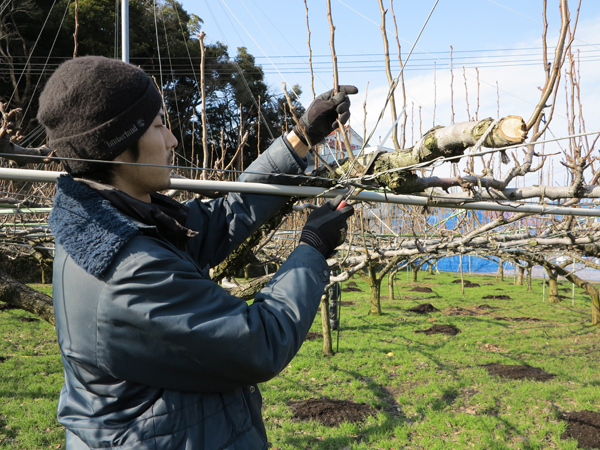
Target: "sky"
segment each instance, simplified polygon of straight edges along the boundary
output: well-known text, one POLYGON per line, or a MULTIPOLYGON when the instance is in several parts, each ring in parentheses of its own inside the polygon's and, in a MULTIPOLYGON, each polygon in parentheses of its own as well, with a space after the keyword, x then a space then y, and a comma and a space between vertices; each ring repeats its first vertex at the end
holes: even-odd
MULTIPOLYGON (((408 146, 434 125, 451 125, 453 105, 455 123, 478 118, 519 115, 527 121, 539 99, 544 81, 542 62, 543 0, 439 0, 405 68, 408 123, 405 131, 408 146), (452 45, 453 78, 450 69, 450 50, 452 45)), ((186 10, 202 18, 207 43, 221 42, 229 45, 230 55, 235 55, 237 47, 245 46, 264 70, 270 87, 281 92, 283 81, 289 86, 299 84, 304 91, 300 99, 306 107, 312 99, 311 79, 309 74, 307 19, 304 0, 180 0, 186 10)), ((380 8, 377 0, 330 0, 335 33, 334 43, 338 61, 340 84, 354 84, 361 91, 352 98, 352 127, 360 134, 373 132, 389 87, 384 66, 380 8), (366 101, 366 120, 363 110, 366 101)), ((597 30, 600 25, 600 1, 582 0, 574 47, 578 52, 582 110, 587 131, 600 130, 600 112, 596 107, 600 102, 600 41, 597 30)), ((333 87, 329 25, 325 0, 307 0, 313 66, 315 71, 314 88, 317 95, 333 87)), ((393 4, 403 59, 409 53, 436 0, 395 0, 393 4)), ((386 9, 386 28, 392 62, 392 76, 397 77, 400 68, 395 28, 389 0, 382 0, 386 9)), ((548 56, 551 61, 560 25, 559 0, 548 0, 548 56)), ((555 116, 550 131, 557 137, 567 135, 566 93, 563 87, 559 94, 555 116)), ((564 185, 567 181, 566 172, 557 160, 552 163, 553 171, 549 184, 564 185)), ((387 110, 384 117, 372 136, 376 145, 394 122, 387 110)), ((561 145, 549 143, 545 151, 561 152, 565 147, 564 140, 561 145)), ((570 0, 571 20, 575 19, 577 2, 570 0)))

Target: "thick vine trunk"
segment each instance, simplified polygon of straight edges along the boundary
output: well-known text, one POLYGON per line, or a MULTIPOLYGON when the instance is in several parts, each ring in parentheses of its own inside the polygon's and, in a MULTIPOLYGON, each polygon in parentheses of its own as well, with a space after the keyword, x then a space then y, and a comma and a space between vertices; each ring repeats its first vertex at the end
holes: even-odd
POLYGON ((331 329, 330 323, 329 308, 329 294, 327 290, 321 297, 321 312, 322 324, 323 342, 323 346, 322 353, 326 356, 333 356, 334 354, 332 346, 331 329))
POLYGON ((410 264, 411 269, 412 273, 412 282, 415 283, 418 281, 418 276, 419 266, 418 266, 415 264, 410 264))
POLYGON ((517 277, 516 282, 515 284, 521 286, 524 284, 524 280, 525 268, 520 266, 518 266, 518 273, 517 277))
POLYGON ((367 279, 370 289, 370 307, 369 314, 374 315, 381 315, 381 303, 380 298, 381 278, 377 278, 376 263, 371 263, 368 267, 368 275, 367 279))
POLYGON ((220 282, 224 277, 233 276, 240 270, 244 270, 245 277, 248 278, 248 274, 246 266, 249 261, 253 256, 252 250, 260 242, 263 237, 279 226, 287 214, 291 212, 295 199, 292 198, 272 217, 247 239, 222 262, 210 271, 211 279, 216 282, 220 282))
POLYGON ((559 275, 563 276, 568 280, 584 290, 590 297, 592 302, 592 325, 596 326, 600 325, 600 290, 596 288, 590 283, 580 278, 572 272, 568 271, 564 268, 540 257, 534 259, 535 263, 542 265, 549 275, 550 300, 552 303, 552 294, 556 297, 555 303, 561 300, 558 296, 558 288, 556 280, 559 275))
POLYGON ((230 289, 226 289, 228 292, 230 294, 243 299, 249 301, 253 300, 261 289, 263 289, 272 278, 275 274, 270 274, 259 278, 257 278, 249 282, 236 287, 230 289))
POLYGON ((53 310, 52 298, 25 285, 18 282, 4 273, 0 271, 0 301, 17 307, 38 316, 53 325, 55 324, 55 320, 53 310))
POLYGON ((596 290, 593 293, 588 290, 588 294, 589 294, 592 300, 592 325, 596 326, 600 325, 600 291, 596 290))
POLYGON ((390 272, 390 273, 388 277, 388 296, 389 300, 395 300, 394 287, 394 277, 396 273, 397 272, 390 272))
POLYGON ((504 271, 503 267, 504 261, 501 260, 499 263, 498 268, 497 277, 502 283, 504 280, 504 271))
POLYGON ((373 283, 370 286, 370 305, 371 305, 370 309, 369 314, 374 315, 381 315, 381 307, 380 296, 381 280, 375 279, 373 283))
POLYGON ((557 275, 553 273, 550 271, 548 271, 549 281, 548 285, 549 287, 549 302, 552 303, 560 303, 560 298, 558 294, 558 288, 557 275))
POLYGON ((528 291, 532 291, 532 269, 533 267, 531 265, 527 267, 527 289, 528 291))

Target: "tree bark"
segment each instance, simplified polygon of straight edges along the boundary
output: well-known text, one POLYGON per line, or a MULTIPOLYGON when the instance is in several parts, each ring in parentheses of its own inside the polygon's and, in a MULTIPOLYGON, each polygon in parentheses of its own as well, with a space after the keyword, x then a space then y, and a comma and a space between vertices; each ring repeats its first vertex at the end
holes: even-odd
POLYGON ((549 281, 548 285, 549 289, 549 302, 552 303, 560 303, 560 298, 558 294, 558 288, 557 275, 551 271, 549 269, 547 272, 549 277, 549 281))
POLYGON ((528 291, 532 291, 532 273, 533 265, 529 265, 527 268, 527 289, 528 291))
POLYGON ((497 277, 502 283, 504 280, 504 272, 503 267, 504 261, 500 259, 498 267, 497 277))
POLYGON ((321 312, 322 324, 323 342, 323 346, 322 353, 326 356, 333 356, 334 352, 332 346, 331 329, 330 325, 329 306, 329 293, 327 289, 321 298, 321 312))
POLYGON ((516 281, 516 285, 522 286, 524 282, 524 278, 525 268, 520 266, 518 266, 518 273, 516 281))
POLYGON ((370 289, 370 306, 369 315, 381 315, 380 289, 381 285, 381 278, 377 279, 376 262, 371 262, 368 266, 368 275, 367 279, 370 289))
POLYGON ((25 285, 18 282, 4 273, 0 271, 0 301, 10 304, 38 316, 53 325, 55 324, 52 298, 25 285))
POLYGON ((395 276, 397 272, 390 272, 388 278, 388 296, 389 300, 395 300, 394 287, 394 276, 395 276))
POLYGON ((588 289, 587 292, 590 296, 592 301, 592 325, 597 326, 600 324, 600 291, 596 290, 592 291, 591 289, 588 289))
MULTIPOLYGON (((379 154, 366 175, 370 175, 390 170, 433 161, 437 158, 463 155, 465 149, 476 144, 494 121, 490 118, 478 121, 458 123, 447 127, 437 127, 427 131, 414 147, 393 152, 379 154)), ((509 116, 502 119, 484 141, 483 146, 490 148, 497 148, 524 142, 526 137, 525 124, 522 118, 517 116, 509 116)), ((410 171, 397 171, 378 175, 374 180, 381 186, 385 186, 393 192, 398 194, 419 192, 423 190, 423 186, 416 175, 410 171)), ((340 166, 335 169, 336 173, 340 176, 346 173, 350 167, 351 161, 339 161, 340 166)), ((316 176, 328 178, 334 177, 325 167, 314 170, 316 176)), ((358 168, 366 166, 371 154, 356 159, 358 168)), ((326 186, 327 182, 316 180, 310 185, 326 186)))
POLYGON ((410 265, 412 273, 412 282, 415 283, 418 281, 418 276, 419 266, 413 263, 410 264, 410 265))
POLYGON ((259 291, 267 285, 267 284, 272 278, 275 274, 270 274, 262 277, 258 278, 234 288, 230 289, 226 289, 230 294, 248 301, 254 300, 259 291))

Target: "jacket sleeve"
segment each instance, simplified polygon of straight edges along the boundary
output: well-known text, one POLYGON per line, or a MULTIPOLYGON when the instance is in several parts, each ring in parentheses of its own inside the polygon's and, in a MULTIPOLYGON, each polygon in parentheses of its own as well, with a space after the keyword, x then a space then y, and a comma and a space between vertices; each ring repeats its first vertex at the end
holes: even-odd
POLYGON ((141 256, 135 245, 105 288, 98 307, 97 366, 116 378, 178 391, 220 392, 271 379, 285 367, 298 351, 314 319, 324 287, 329 282, 329 271, 325 260, 312 246, 300 245, 290 256, 271 281, 258 295, 252 305, 225 292, 221 287, 202 276, 192 262, 184 260, 167 248, 141 256))
MULTIPOLYGON (((229 193, 227 197, 208 202, 195 200, 186 204, 190 209, 186 226, 200 233, 188 242, 188 253, 203 267, 207 265, 213 267, 223 260, 287 202, 290 197, 268 195, 229 193)), ((302 173, 307 165, 306 159, 301 159, 293 150, 286 138, 280 137, 258 158, 248 168, 239 178, 239 181, 269 184, 299 184, 299 179, 281 175, 286 174, 298 175, 302 173)))

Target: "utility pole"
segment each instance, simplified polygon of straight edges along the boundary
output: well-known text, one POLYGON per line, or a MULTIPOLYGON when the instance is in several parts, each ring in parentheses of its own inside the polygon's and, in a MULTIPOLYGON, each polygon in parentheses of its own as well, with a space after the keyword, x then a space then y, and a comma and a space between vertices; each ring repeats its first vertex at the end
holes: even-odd
POLYGON ((122 61, 129 62, 129 4, 129 0, 121 0, 121 6, 122 28, 122 61))

